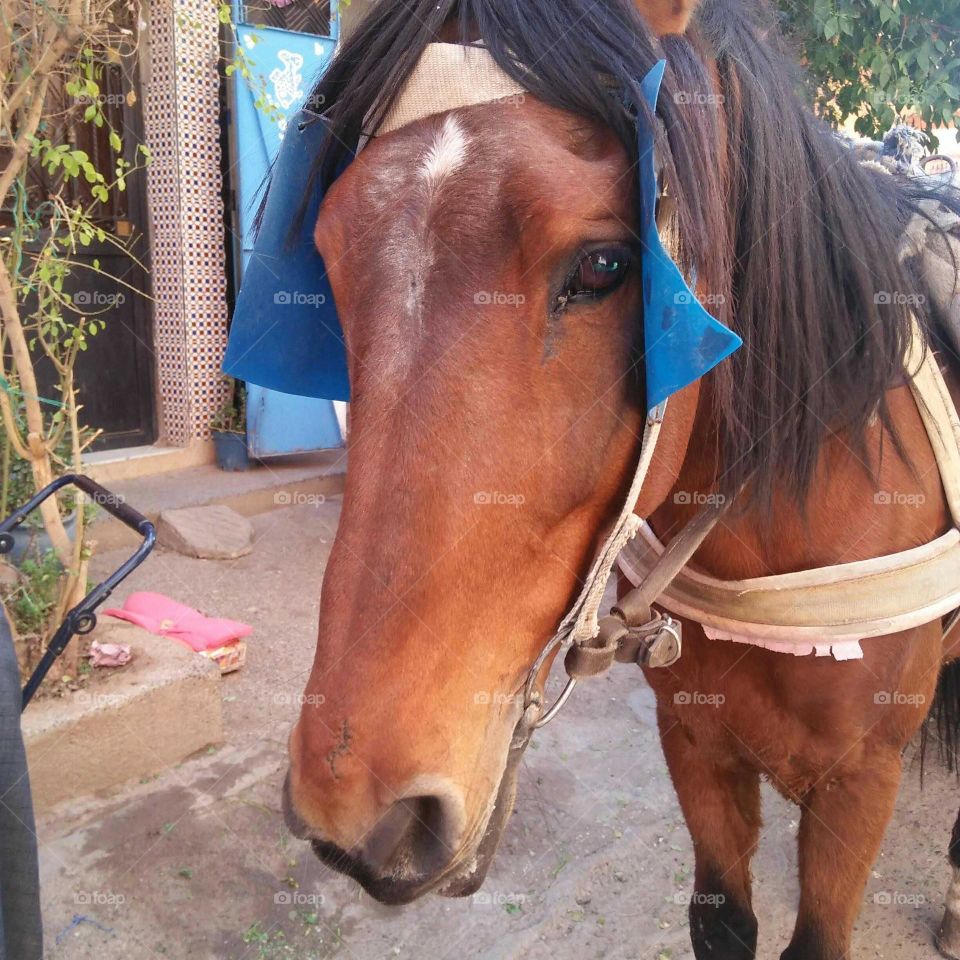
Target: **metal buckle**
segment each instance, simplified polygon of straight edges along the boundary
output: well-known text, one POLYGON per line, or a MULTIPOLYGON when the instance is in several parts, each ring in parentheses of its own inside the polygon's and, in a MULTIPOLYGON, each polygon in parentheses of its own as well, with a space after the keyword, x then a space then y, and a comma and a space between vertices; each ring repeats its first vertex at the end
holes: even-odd
MULTIPOLYGON (((680 659, 682 648, 682 625, 667 614, 658 614, 659 627, 649 643, 642 646, 636 657, 637 664, 657 668, 669 667, 680 659)), ((542 706, 542 696, 534 687, 542 666, 551 652, 561 646, 560 636, 556 634, 543 650, 528 674, 524 694, 524 711, 534 705, 542 706)), ((531 726, 532 731, 542 728, 554 719, 571 695, 578 682, 575 677, 568 677, 565 686, 557 698, 531 726)))
POLYGON ((646 648, 638 658, 638 662, 651 668, 662 668, 671 666, 680 659, 682 652, 682 625, 665 613, 659 628, 646 648))
MULTIPOLYGON (((638 661, 652 668, 668 667, 679 661, 682 651, 682 624, 664 613, 660 627, 642 656, 638 656, 638 661)), ((578 682, 576 678, 569 677, 563 689, 554 702, 533 725, 534 730, 542 728, 555 718, 572 693, 578 682)), ((535 702, 540 700, 539 694, 535 694, 535 702)))

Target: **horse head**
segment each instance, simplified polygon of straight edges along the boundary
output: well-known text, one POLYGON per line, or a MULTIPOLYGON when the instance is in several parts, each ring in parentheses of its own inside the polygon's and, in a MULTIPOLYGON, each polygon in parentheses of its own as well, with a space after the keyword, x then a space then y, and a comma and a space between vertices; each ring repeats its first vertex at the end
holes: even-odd
MULTIPOLYGON (((510 24, 513 55, 549 65, 537 92, 433 113, 370 140, 325 193, 313 234, 332 286, 348 359, 351 394, 349 463, 339 532, 324 576, 317 654, 290 742, 290 769, 284 792, 288 823, 329 865, 351 876, 382 902, 404 903, 429 890, 463 896, 480 886, 513 803, 524 687, 529 671, 573 599, 630 486, 647 417, 644 399, 642 243, 639 238, 636 133, 614 128, 604 114, 624 109, 593 66, 576 65, 583 42, 601 63, 608 52, 604 28, 621 30, 612 59, 637 79, 659 60, 657 42, 627 0, 611 6, 619 21, 591 20, 577 41, 544 5, 529 4, 535 24, 510 24), (594 82, 595 111, 541 94, 567 66, 594 82)), ((645 515, 666 497, 679 472, 698 404, 695 383, 676 394, 638 511, 645 515)), ((386 31, 403 38, 409 17, 389 10, 342 51, 341 62, 360 72, 386 31)), ((441 7, 424 3, 419 49, 452 25, 429 20, 441 7)), ((679 127, 685 102, 671 93, 663 112, 679 127)), ((478 4, 479 35, 491 46, 494 30, 478 4)), ((341 90, 336 62, 318 95, 341 90)), ((708 233, 693 217, 690 233, 708 233)), ((697 262, 711 259, 704 242, 697 262)))

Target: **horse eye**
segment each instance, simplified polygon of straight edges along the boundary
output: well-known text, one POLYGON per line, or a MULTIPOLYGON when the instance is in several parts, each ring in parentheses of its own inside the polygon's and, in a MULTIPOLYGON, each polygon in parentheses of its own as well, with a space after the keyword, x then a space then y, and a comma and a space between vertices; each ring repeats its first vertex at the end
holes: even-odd
POLYGON ((631 256, 628 247, 612 247, 610 248, 591 251, 582 257, 566 283, 562 298, 565 302, 596 299, 613 291, 622 283, 630 267, 631 256))

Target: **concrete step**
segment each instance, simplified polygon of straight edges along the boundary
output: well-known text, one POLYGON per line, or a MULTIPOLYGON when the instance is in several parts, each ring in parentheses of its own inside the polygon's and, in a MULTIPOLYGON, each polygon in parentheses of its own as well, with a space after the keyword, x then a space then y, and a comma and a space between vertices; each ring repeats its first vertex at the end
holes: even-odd
POLYGON ((167 638, 153 635, 137 627, 105 618, 93 635, 103 643, 129 643, 133 653, 132 661, 89 687, 62 697, 35 700, 24 713, 22 723, 35 809, 40 813, 62 802, 91 795, 137 778, 152 776, 202 749, 223 742, 221 678, 218 665, 167 638))
POLYGON ((187 447, 166 447, 156 444, 122 448, 117 450, 86 452, 83 458, 86 473, 101 484, 108 487, 117 482, 151 475, 166 471, 180 470, 216 462, 213 440, 196 440, 187 447))
MULTIPOLYGON (((331 450, 261 463, 244 472, 225 472, 210 464, 105 483, 111 492, 155 522, 162 510, 192 506, 223 504, 248 517, 282 507, 322 502, 322 498, 342 494, 346 463, 345 450, 331 450)), ((98 552, 135 545, 138 541, 136 534, 101 509, 89 533, 89 538, 96 542, 98 552)))

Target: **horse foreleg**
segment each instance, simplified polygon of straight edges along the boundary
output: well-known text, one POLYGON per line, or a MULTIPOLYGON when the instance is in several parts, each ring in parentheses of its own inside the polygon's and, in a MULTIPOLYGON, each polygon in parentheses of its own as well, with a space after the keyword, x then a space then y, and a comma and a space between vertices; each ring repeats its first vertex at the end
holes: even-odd
POLYGON ((694 892, 689 907, 691 937, 696 960, 754 960, 757 940, 757 920, 751 905, 750 861, 756 848, 760 824, 759 775, 732 757, 729 765, 719 765, 703 754, 670 713, 658 710, 661 741, 668 766, 694 846, 696 864, 694 892))
POLYGON ((800 906, 792 940, 780 960, 849 960, 852 928, 861 907, 864 889, 893 811, 901 774, 900 754, 870 753, 869 767, 836 780, 822 782, 808 793, 803 801, 798 844, 798 853, 801 888, 800 906))
POLYGON ((945 910, 943 920, 937 936, 937 945, 941 953, 952 960, 960 960, 960 815, 959 813, 953 829, 949 851, 949 858, 954 873, 945 900, 945 910))

